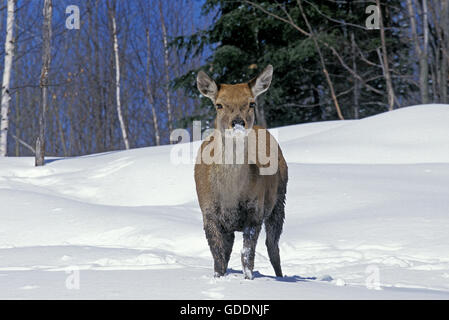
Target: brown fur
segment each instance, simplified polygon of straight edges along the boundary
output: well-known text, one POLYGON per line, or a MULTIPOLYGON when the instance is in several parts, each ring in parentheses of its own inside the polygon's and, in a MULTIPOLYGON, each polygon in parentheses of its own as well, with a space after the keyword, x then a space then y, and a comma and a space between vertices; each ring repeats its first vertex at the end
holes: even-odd
MULTIPOLYGON (((263 167, 258 161, 254 164, 250 163, 246 159, 244 164, 205 164, 198 160, 195 166, 195 179, 198 198, 202 212, 204 229, 214 260, 215 276, 221 276, 225 274, 234 242, 234 231, 243 231, 244 246, 242 253, 242 261, 245 277, 251 279, 254 266, 255 247, 262 224, 265 223, 267 237, 266 243, 270 260, 277 276, 282 276, 278 244, 284 220, 284 210, 286 187, 288 178, 287 165, 280 149, 276 142, 278 150, 278 169, 274 175, 261 175, 259 170, 263 167)), ((244 120, 246 129, 254 128, 256 135, 261 130, 266 130, 258 126, 253 126, 254 120, 254 109, 248 105, 256 100, 250 83, 233 85, 220 85, 213 100, 216 105, 222 104, 222 108, 217 109, 216 129, 222 130, 231 128, 233 119, 239 118, 244 120)), ((199 151, 198 158, 206 146, 214 142, 213 138, 211 141, 204 141, 199 151)), ((265 139, 269 151, 270 139, 265 139)))

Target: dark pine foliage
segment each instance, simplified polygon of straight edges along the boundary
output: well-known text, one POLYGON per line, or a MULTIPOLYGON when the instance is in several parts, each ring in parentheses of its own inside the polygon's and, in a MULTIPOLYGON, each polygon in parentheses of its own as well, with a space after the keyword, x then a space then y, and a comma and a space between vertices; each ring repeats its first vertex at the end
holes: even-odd
MULTIPOLYGON (((187 54, 186 59, 206 50, 212 51, 205 65, 201 67, 219 83, 235 83, 247 81, 254 77, 270 62, 274 67, 274 76, 270 90, 258 99, 259 110, 263 111, 267 125, 271 127, 307 122, 338 119, 329 92, 328 87, 312 40, 288 24, 264 13, 259 9, 242 1, 206 0, 202 9, 204 15, 216 12, 215 20, 209 29, 200 31, 188 37, 179 37, 173 40, 173 45, 186 50, 187 54)), ((380 47, 380 37, 379 30, 365 30, 365 21, 368 16, 364 9, 373 2, 331 1, 303 1, 303 8, 316 34, 345 119, 354 118, 356 114, 363 117, 386 111, 386 87, 376 49, 380 47), (347 65, 352 68, 354 62, 358 73, 368 84, 382 92, 382 94, 373 92, 356 80, 324 43, 334 47, 347 65), (358 48, 355 55, 351 40, 352 33, 358 48), (360 88, 354 101, 354 89, 357 83, 360 88), (367 63, 364 59, 370 61, 378 66, 367 63), (353 106, 355 101, 359 101, 357 106, 353 106)), ((401 42, 397 18, 400 6, 394 7, 401 1, 390 1, 388 8, 383 8, 390 62, 394 64, 397 72, 407 73, 407 64, 400 60, 401 52, 407 52, 408 44, 401 42)), ((214 113, 211 102, 205 97, 200 98, 195 83, 197 68, 174 80, 174 88, 184 88, 190 96, 198 98, 198 106, 194 115, 184 120, 188 122, 193 118, 210 121, 214 113)), ((296 1, 255 1, 268 11, 286 18, 284 10, 288 12, 294 22, 303 29, 308 30, 296 1)), ((395 79, 395 87, 407 89, 400 79, 395 79)))

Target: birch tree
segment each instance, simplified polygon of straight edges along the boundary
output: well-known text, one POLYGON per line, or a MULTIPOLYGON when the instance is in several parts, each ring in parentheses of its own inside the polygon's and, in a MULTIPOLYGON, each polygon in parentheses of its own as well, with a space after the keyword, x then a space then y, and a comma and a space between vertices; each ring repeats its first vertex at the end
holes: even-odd
POLYGON ((42 66, 40 78, 41 100, 39 118, 39 134, 36 141, 35 156, 35 166, 43 166, 45 161, 45 137, 46 115, 48 108, 48 93, 49 75, 51 59, 51 47, 52 25, 52 0, 44 0, 43 19, 43 33, 42 66))
POLYGON ((108 3, 108 7, 109 15, 111 22, 112 33, 113 41, 113 46, 115 61, 115 72, 116 78, 115 76, 116 99, 116 107, 122 135, 123 141, 126 149, 130 148, 124 120, 122 111, 120 95, 120 68, 119 49, 117 33, 117 28, 115 16, 115 2, 113 6, 108 3))
POLYGON ((154 132, 156 145, 160 146, 160 136, 158 122, 158 117, 155 108, 154 98, 153 91, 151 87, 150 73, 151 61, 151 40, 149 32, 149 28, 146 29, 147 51, 146 74, 146 87, 148 100, 151 107, 151 112, 152 112, 154 132))
POLYGON ((9 110, 11 97, 10 94, 10 83, 12 66, 14 51, 14 42, 13 38, 14 20, 15 0, 8 0, 7 7, 7 33, 5 41, 5 55, 3 75, 2 85, 1 108, 0 141, 0 156, 7 156, 7 144, 9 120, 9 110))
POLYGON ((171 100, 169 84, 170 80, 169 71, 169 53, 168 38, 166 25, 161 1, 159 1, 159 8, 160 18, 161 22, 162 36, 164 51, 164 66, 166 94, 166 104, 168 116, 168 120, 169 136, 173 129, 172 108, 171 104, 171 100))

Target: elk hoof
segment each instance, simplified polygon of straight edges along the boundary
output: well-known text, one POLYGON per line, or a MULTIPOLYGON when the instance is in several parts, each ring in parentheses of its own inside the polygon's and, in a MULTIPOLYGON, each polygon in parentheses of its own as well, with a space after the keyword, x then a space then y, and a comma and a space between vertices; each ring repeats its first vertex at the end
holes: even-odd
POLYGON ((244 274, 244 278, 248 280, 253 280, 254 276, 253 278, 253 274, 251 270, 250 269, 244 268, 243 272, 244 274))
POLYGON ((219 278, 225 275, 225 273, 215 272, 214 273, 214 278, 219 278))

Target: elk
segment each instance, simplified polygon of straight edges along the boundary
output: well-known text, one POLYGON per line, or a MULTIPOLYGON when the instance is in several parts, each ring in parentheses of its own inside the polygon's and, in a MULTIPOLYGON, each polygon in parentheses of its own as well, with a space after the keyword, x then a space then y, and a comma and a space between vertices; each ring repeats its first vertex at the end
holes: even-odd
POLYGON ((233 247, 235 232, 243 232, 243 248, 241 252, 241 261, 245 279, 253 279, 253 272, 257 239, 264 223, 266 234, 266 245, 270 261, 277 277, 282 277, 279 249, 279 241, 283 226, 285 199, 288 176, 288 168, 280 148, 272 135, 264 128, 254 125, 255 119, 256 97, 268 90, 271 83, 274 68, 269 64, 257 77, 246 83, 217 85, 205 72, 200 71, 197 76, 197 87, 201 94, 212 100, 216 110, 215 127, 214 134, 203 142, 199 150, 195 166, 195 178, 197 195, 203 218, 203 226, 214 262, 214 277, 220 277, 225 275, 233 247), (226 132, 232 132, 243 131, 243 149, 245 156, 243 163, 228 163, 224 161, 206 162, 201 160, 205 152, 212 155, 223 151, 223 157, 219 156, 217 160, 222 160, 226 151, 224 147, 226 132), (271 157, 268 163, 261 162, 259 158, 268 150, 275 150, 275 157, 271 157), (277 165, 267 174, 264 170, 274 163, 277 165), (262 133, 268 137, 265 141, 261 140, 262 133))

